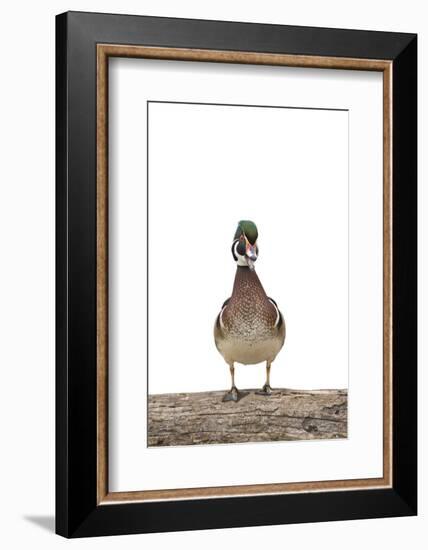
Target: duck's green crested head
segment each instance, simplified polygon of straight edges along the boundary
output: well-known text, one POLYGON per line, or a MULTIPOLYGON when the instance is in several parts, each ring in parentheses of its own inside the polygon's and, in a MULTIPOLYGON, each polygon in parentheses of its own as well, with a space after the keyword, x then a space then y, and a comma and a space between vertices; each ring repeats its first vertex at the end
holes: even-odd
POLYGON ((252 270, 254 270, 254 263, 257 259, 258 255, 258 247, 257 245, 258 231, 255 223, 249 220, 242 220, 238 222, 238 226, 235 233, 232 248, 232 254, 239 267, 248 267, 252 270))
POLYGON ((234 240, 239 238, 244 235, 250 244, 254 245, 256 243, 258 236, 258 232, 257 227, 253 221, 247 220, 242 220, 238 222, 238 226, 235 233, 234 240))

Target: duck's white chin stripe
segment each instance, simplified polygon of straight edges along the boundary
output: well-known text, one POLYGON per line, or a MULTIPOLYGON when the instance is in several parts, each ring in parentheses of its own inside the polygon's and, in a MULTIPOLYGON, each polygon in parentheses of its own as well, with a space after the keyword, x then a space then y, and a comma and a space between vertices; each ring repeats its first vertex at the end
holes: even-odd
POLYGON ((236 242, 233 246, 233 252, 234 258, 236 258, 237 265, 243 267, 248 267, 252 270, 254 270, 254 262, 257 258, 257 254, 254 259, 250 259, 248 256, 239 254, 237 250, 238 245, 240 241, 236 241, 236 242))
POLYGON ((237 251, 237 247, 239 243, 238 241, 237 241, 234 246, 234 254, 237 259, 237 265, 243 267, 248 267, 248 264, 246 259, 245 256, 240 255, 237 251))

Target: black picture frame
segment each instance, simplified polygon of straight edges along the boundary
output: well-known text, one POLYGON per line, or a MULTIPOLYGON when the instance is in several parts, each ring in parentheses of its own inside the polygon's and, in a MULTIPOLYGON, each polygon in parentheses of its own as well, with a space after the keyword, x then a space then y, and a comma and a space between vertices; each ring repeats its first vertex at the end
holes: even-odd
POLYGON ((67 12, 56 17, 56 434, 56 533, 66 537, 76 537, 325 521, 415 515, 417 511, 417 35, 410 34, 165 18, 73 12, 67 12), (96 173, 97 169, 96 116, 96 47, 99 43, 187 48, 385 60, 393 61, 392 158, 393 196, 393 265, 393 376, 392 380, 393 418, 393 480, 391 488, 329 491, 221 498, 97 504, 97 452, 96 243, 96 173))

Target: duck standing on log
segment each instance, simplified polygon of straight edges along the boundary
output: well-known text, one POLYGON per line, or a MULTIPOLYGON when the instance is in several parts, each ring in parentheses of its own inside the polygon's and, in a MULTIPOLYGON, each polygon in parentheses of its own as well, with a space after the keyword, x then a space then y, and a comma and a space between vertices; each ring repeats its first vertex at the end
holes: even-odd
POLYGON ((232 244, 232 255, 237 264, 237 268, 231 297, 225 301, 217 317, 214 328, 214 336, 216 346, 230 368, 232 383, 231 390, 225 394, 222 401, 232 401, 237 402, 248 393, 237 389, 234 379, 235 362, 247 365, 266 362, 266 382, 261 390, 256 393, 265 396, 271 395, 272 391, 270 384, 270 372, 271 364, 283 346, 285 338, 285 325, 283 317, 275 301, 267 296, 255 271, 254 264, 258 256, 258 231, 256 226, 251 220, 240 220, 232 244))

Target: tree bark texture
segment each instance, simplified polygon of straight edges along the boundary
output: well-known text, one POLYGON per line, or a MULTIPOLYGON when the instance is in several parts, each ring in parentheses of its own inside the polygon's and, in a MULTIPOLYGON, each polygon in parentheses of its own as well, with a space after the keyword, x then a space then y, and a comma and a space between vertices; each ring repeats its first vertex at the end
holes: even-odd
POLYGON ((340 389, 322 390, 304 390, 274 389, 270 396, 257 395, 254 390, 245 390, 250 393, 237 402, 222 402, 224 391, 149 395, 148 417, 148 446, 168 446, 254 442, 264 442, 294 440, 334 439, 347 437, 347 390, 340 389))

